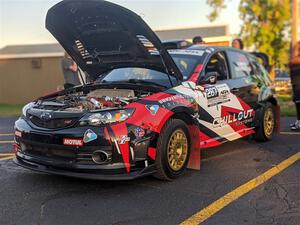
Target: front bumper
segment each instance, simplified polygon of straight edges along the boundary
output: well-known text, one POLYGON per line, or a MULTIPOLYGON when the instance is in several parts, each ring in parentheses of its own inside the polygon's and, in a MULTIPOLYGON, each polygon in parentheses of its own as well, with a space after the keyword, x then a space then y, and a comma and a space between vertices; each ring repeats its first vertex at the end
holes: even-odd
POLYGON ((15 128, 19 135, 15 137, 16 141, 16 156, 14 160, 16 164, 29 169, 41 172, 88 179, 113 180, 128 180, 144 176, 155 173, 154 161, 147 156, 147 151, 149 143, 149 138, 138 140, 131 139, 129 144, 132 151, 130 155, 129 163, 125 164, 123 160, 123 155, 118 150, 115 142, 108 139, 104 131, 104 127, 76 127, 57 130, 42 130, 35 127, 23 119, 19 119, 15 124, 15 128), (82 138, 87 129, 92 129, 97 135, 97 139, 81 146, 67 146, 62 143, 64 138, 82 138), (104 151, 110 156, 108 161, 99 164, 93 161, 92 156, 93 152, 100 150, 104 151), (130 169, 128 172, 128 165, 130 169))
POLYGON ((39 163, 34 162, 32 158, 27 156, 21 156, 17 154, 13 160, 16 164, 20 166, 34 171, 47 173, 50 174, 60 175, 65 176, 85 179, 102 180, 130 180, 150 175, 156 172, 154 165, 149 166, 141 170, 129 173, 113 174, 104 174, 99 170, 94 170, 74 169, 62 168, 51 165, 46 165, 39 163))

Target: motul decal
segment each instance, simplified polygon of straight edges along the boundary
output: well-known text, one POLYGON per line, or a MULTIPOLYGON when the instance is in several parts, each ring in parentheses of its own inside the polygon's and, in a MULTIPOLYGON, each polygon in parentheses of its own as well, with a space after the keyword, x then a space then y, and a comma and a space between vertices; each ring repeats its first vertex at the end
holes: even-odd
POLYGON ((72 146, 83 146, 83 139, 64 138, 63 141, 63 145, 72 146))

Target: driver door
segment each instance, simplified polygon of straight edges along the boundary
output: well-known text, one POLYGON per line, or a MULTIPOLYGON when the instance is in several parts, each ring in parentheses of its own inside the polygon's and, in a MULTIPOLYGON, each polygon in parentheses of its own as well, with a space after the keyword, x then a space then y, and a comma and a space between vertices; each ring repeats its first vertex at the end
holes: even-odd
POLYGON ((243 122, 245 119, 249 118, 252 111, 247 111, 248 109, 239 99, 236 95, 231 92, 228 83, 227 85, 230 75, 230 69, 225 52, 221 51, 211 56, 204 68, 204 74, 200 80, 198 85, 199 93, 199 115, 198 119, 201 136, 201 143, 200 144, 202 148, 215 146, 227 141, 231 141, 240 138, 243 134, 245 128, 243 122))

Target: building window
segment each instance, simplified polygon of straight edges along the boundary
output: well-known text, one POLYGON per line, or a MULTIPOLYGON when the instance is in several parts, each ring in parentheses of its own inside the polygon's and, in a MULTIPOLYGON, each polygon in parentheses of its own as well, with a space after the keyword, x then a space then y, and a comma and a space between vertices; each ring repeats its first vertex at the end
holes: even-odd
POLYGON ((42 60, 40 59, 32 59, 31 62, 31 67, 34 69, 40 69, 42 66, 42 60))

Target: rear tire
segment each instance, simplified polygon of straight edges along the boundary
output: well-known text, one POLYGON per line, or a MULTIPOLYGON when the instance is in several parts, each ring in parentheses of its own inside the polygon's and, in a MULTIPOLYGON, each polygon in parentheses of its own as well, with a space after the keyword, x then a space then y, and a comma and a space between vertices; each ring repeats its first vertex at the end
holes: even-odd
POLYGON ((154 176, 155 177, 162 180, 172 180, 182 175, 186 168, 189 159, 190 149, 190 139, 188 130, 186 124, 182 120, 176 119, 169 119, 166 123, 162 129, 159 136, 157 143, 157 154, 155 163, 157 172, 154 176))
POLYGON ((267 103, 266 106, 257 112, 257 118, 258 126, 254 135, 254 139, 257 141, 263 142, 271 140, 274 132, 275 126, 275 114, 271 103, 267 103))

